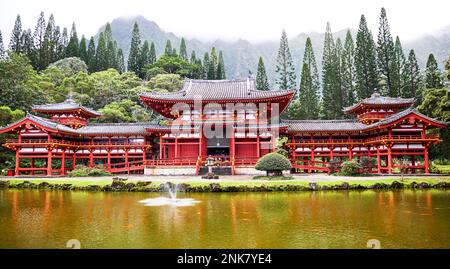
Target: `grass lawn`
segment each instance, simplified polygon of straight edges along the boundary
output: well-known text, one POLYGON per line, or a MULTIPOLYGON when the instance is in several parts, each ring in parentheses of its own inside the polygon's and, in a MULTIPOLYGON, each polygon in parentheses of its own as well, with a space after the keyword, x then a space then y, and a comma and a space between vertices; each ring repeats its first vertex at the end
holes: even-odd
POLYGON ((440 172, 441 170, 441 173, 450 173, 450 165, 434 165, 440 172))

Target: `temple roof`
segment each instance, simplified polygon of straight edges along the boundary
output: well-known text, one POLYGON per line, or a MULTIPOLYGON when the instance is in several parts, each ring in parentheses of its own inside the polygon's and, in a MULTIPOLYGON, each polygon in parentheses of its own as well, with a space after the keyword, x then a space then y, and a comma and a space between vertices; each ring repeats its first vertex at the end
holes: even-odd
POLYGON ((419 112, 415 109, 411 107, 407 109, 400 112, 396 113, 377 122, 369 125, 364 124, 356 120, 282 120, 282 124, 283 123, 288 125, 288 131, 299 132, 316 132, 339 131, 346 131, 355 132, 364 131, 389 125, 403 118, 413 114, 423 119, 432 123, 436 126, 442 127, 447 125, 447 123, 431 118, 419 112))
POLYGON ((254 79, 236 80, 199 80, 187 79, 185 82, 181 90, 174 93, 167 93, 147 92, 139 94, 141 97, 159 100, 174 101, 187 101, 201 98, 203 100, 212 100, 218 102, 230 100, 249 100, 282 97, 296 92, 292 90, 274 90, 262 91, 256 89, 256 83, 254 79))
POLYGON ((358 109, 359 107, 363 105, 384 106, 388 107, 393 106, 400 106, 405 107, 414 104, 415 100, 414 98, 403 98, 397 97, 395 98, 382 96, 378 93, 376 92, 371 95, 371 97, 364 99, 357 103, 351 106, 347 107, 346 107, 342 110, 346 113, 351 113, 358 109))
POLYGON ((80 110, 84 112, 86 114, 92 117, 98 117, 102 115, 102 114, 89 108, 87 108, 83 106, 76 103, 73 99, 69 98, 63 102, 59 103, 50 104, 38 105, 33 106, 31 110, 42 113, 67 112, 65 111, 70 112, 80 110))
POLYGON ((283 123, 288 125, 288 131, 310 132, 316 132, 337 131, 359 131, 368 126, 356 120, 282 120, 282 124, 283 123))

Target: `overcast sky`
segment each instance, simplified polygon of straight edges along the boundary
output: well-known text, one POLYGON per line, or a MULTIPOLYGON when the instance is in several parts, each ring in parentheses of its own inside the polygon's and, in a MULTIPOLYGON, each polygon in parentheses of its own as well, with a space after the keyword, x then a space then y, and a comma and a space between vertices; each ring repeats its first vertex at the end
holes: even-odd
POLYGON ((3 35, 4 43, 8 44, 16 15, 21 14, 23 28, 34 29, 39 12, 43 10, 47 19, 52 12, 55 16, 56 24, 69 29, 73 20, 76 24, 79 36, 83 34, 90 36, 95 34, 101 25, 119 16, 142 15, 155 22, 164 30, 182 36, 204 40, 212 40, 218 38, 226 40, 245 39, 255 42, 273 39, 279 40, 281 29, 285 29, 290 37, 303 32, 323 32, 327 21, 331 23, 332 30, 337 31, 351 27, 357 29, 361 13, 365 15, 371 29, 376 36, 380 9, 385 6, 393 35, 398 35, 404 40, 412 39, 426 33, 432 33, 450 24, 448 12, 450 8, 450 1, 442 0, 320 0, 297 1, 293 0, 149 0, 70 0, 0 0, 0 29, 3 35))

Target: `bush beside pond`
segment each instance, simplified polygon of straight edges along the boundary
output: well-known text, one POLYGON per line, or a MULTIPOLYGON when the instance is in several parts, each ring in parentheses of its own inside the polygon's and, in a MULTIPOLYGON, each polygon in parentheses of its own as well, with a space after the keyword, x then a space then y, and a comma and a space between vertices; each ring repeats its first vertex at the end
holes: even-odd
MULTIPOLYGON (((265 183, 257 184, 254 182, 247 184, 239 184, 233 185, 216 183, 191 185, 186 183, 178 184, 177 189, 181 192, 259 192, 282 191, 306 191, 329 190, 341 190, 388 189, 417 189, 440 188, 450 188, 450 182, 439 182, 435 183, 419 182, 403 183, 396 180, 391 183, 376 182, 372 183, 349 183, 347 182, 333 183, 324 182, 319 184, 312 182, 304 185, 298 184, 269 184, 265 183)), ((114 192, 117 191, 140 192, 165 192, 164 183, 156 184, 152 184, 152 182, 127 182, 116 180, 111 183, 102 186, 98 185, 77 185, 68 183, 58 184, 54 184, 46 182, 36 183, 25 181, 18 183, 13 183, 6 181, 0 181, 0 188, 23 189, 65 190, 114 192)))

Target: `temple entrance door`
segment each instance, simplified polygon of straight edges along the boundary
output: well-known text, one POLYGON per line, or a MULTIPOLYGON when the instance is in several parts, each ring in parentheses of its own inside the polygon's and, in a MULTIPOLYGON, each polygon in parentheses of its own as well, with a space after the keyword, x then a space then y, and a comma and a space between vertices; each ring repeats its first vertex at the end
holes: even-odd
POLYGON ((224 128, 224 131, 223 135, 218 135, 207 139, 207 156, 211 156, 223 163, 226 161, 229 162, 230 150, 230 140, 228 136, 226 134, 226 128, 224 128))

